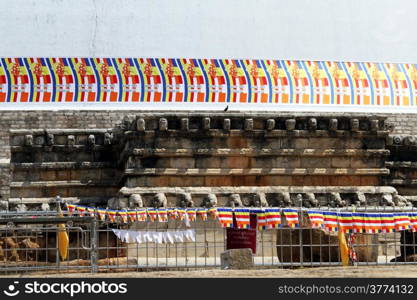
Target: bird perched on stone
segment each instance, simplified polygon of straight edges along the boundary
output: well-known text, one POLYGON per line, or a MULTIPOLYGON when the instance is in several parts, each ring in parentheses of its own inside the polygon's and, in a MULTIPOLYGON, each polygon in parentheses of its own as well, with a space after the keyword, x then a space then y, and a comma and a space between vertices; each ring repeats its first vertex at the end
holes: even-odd
POLYGON ((228 111, 229 105, 228 107, 228 104, 224 110, 225 112, 228 111))

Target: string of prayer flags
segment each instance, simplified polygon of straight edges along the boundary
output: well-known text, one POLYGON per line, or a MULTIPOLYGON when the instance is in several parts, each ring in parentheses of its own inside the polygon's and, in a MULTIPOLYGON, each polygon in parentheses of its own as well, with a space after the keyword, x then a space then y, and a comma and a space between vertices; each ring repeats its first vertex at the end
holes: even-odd
POLYGON ((229 228, 233 227, 233 209, 229 207, 224 207, 220 208, 217 208, 218 215, 218 219, 220 223, 223 228, 229 228))
POLYGON ((384 233, 388 233, 395 232, 395 222, 394 217, 392 213, 380 213, 381 228, 381 232, 384 233))
POLYGON ((188 216, 190 222, 191 221, 193 222, 196 221, 196 208, 187 208, 186 212, 188 216))
POLYGON ((207 209, 203 208, 199 208, 198 210, 197 208, 197 215, 200 216, 200 217, 202 221, 206 221, 207 219, 207 209))
POLYGON ((321 228, 323 227, 324 217, 322 212, 321 211, 309 210, 307 212, 311 225, 312 228, 321 228))
POLYGON ((408 213, 405 213, 401 212, 399 213, 393 213, 395 224, 395 228, 397 232, 398 229, 398 231, 410 229, 411 225, 410 223, 410 219, 408 213))
POLYGON ((410 214, 409 212, 410 225, 411 229, 413 232, 417 232, 417 212, 411 212, 410 214))
POLYGON ((363 216, 363 224, 364 232, 367 233, 376 233, 380 232, 381 228, 381 224, 380 215, 376 213, 364 213, 363 216))
POLYGON ((66 203, 68 204, 66 204, 67 208, 68 211, 70 215, 71 214, 75 211, 76 207, 76 205, 70 204, 66 203))
POLYGON ((352 224, 353 232, 356 233, 363 233, 364 231, 364 218, 362 213, 353 213, 352 216, 352 224))
POLYGON ((185 209, 179 208, 177 210, 178 219, 181 221, 183 221, 185 217, 186 211, 185 209))
POLYGON ((97 213, 99 218, 101 221, 105 221, 107 213, 107 210, 105 209, 97 209, 97 213))
POLYGON ((118 211, 119 216, 120 216, 123 223, 128 223, 128 216, 127 211, 118 211))
POLYGON ((133 210, 131 210, 127 212, 127 214, 129 218, 130 222, 136 222, 138 219, 137 211, 133 210))
POLYGON ((256 214, 257 222, 257 226, 258 230, 265 230, 267 227, 267 223, 265 209, 263 208, 256 208, 251 211, 256 214))
POLYGON ((287 224, 290 228, 294 228, 299 226, 298 213, 298 209, 286 208, 282 210, 287 222, 287 224))
POLYGON ((217 219, 218 217, 218 212, 216 207, 211 207, 213 208, 209 208, 208 211, 208 215, 210 215, 212 219, 217 219))
POLYGON ((76 210, 79 212, 80 216, 85 216, 86 214, 86 207, 78 205, 77 204, 76 209, 76 210))
POLYGON ((241 229, 245 229, 250 228, 250 213, 248 208, 235 208, 234 211, 234 213, 236 221, 237 228, 241 229))
POLYGON ((146 208, 139 208, 137 211, 137 217, 138 221, 143 222, 147 220, 147 212, 146 208))
POLYGON ((86 209, 87 211, 90 215, 91 216, 95 218, 96 216, 96 209, 92 207, 87 207, 86 209))
POLYGON ((280 227, 281 225, 281 215, 280 208, 266 208, 265 210, 266 218, 266 222, 267 228, 271 229, 275 229, 280 227))
POLYGON ((150 221, 153 222, 156 220, 157 216, 157 210, 153 208, 149 209, 147 211, 149 218, 150 221))
POLYGON ((108 210, 107 213, 108 216, 110 221, 112 222, 116 222, 117 212, 118 211, 112 210, 108 210))
POLYGON ((338 218, 339 224, 339 230, 343 233, 353 233, 353 218, 352 213, 346 212, 339 212, 338 218))
POLYGON ((158 219, 159 222, 168 222, 168 214, 167 209, 163 208, 159 208, 157 211, 158 219))
POLYGON ((169 219, 174 220, 178 218, 178 212, 176 208, 169 208, 168 211, 168 215, 169 219))
POLYGON ((331 232, 337 232, 338 230, 338 219, 337 212, 325 211, 323 211, 323 218, 324 216, 323 224, 325 229, 331 232))

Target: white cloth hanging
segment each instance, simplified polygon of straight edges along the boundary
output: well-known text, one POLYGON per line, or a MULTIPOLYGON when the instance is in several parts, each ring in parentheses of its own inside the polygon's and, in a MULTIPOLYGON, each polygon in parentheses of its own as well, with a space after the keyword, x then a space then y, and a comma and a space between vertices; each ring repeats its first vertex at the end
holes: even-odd
POLYGON ((139 243, 137 244, 154 242, 159 244, 166 243, 174 244, 175 243, 182 243, 186 241, 195 242, 196 238, 196 234, 194 229, 179 230, 173 231, 164 231, 166 232, 158 231, 144 231, 126 230, 112 229, 117 238, 127 243, 139 243))

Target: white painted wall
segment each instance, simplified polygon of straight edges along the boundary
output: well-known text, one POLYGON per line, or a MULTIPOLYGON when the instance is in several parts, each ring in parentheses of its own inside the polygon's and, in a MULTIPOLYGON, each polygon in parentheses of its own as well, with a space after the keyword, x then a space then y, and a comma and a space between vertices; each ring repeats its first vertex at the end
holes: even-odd
POLYGON ((147 0, 0 0, 0 56, 7 57, 31 56, 142 57, 173 57, 258 58, 400 62, 417 62, 417 34, 415 34, 417 1, 411 0, 147 0))

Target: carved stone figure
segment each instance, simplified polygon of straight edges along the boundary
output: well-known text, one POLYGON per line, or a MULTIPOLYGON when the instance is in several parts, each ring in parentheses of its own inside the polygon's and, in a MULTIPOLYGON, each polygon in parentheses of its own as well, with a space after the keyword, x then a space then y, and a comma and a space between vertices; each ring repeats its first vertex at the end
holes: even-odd
POLYGON ((351 119, 350 122, 350 128, 352 132, 360 131, 359 130, 359 120, 357 119, 351 119))
POLYGON ((168 129, 168 122, 166 118, 160 118, 159 121, 159 130, 162 131, 167 131, 168 129))
POLYGON ((217 198, 215 194, 211 193, 207 195, 208 196, 204 198, 203 206, 208 207, 216 207, 217 205, 217 198))
POLYGON ((371 127, 371 131, 377 131, 379 128, 379 120, 372 120, 370 121, 371 127))
POLYGON ((95 140, 95 136, 92 134, 91 133, 88 137, 88 145, 91 147, 95 146, 96 141, 95 140))
POLYGON ((268 130, 269 131, 274 129, 275 127, 275 120, 273 119, 268 119, 266 122, 266 130, 268 130))
POLYGON ((231 120, 227 118, 223 120, 223 129, 226 131, 230 131, 231 129, 231 120))
POLYGON ((316 130, 317 128, 317 119, 315 118, 310 118, 308 122, 309 128, 311 130, 316 130))
POLYGON ((42 211, 50 211, 50 205, 47 203, 42 203, 41 208, 42 211))
POLYGON ((33 146, 33 135, 29 135, 31 134, 25 136, 25 146, 33 146))
POLYGON ((182 118, 181 121, 181 130, 185 131, 189 131, 189 118, 182 118))
POLYGON ((192 197, 190 193, 183 193, 181 194, 180 195, 180 201, 179 203, 180 207, 193 207, 194 205, 194 201, 193 203, 192 197))
POLYGON ((306 193, 307 199, 307 203, 312 207, 317 207, 319 203, 319 201, 315 198, 315 194, 313 193, 306 193))
POLYGON ((332 131, 336 131, 338 128, 338 120, 336 119, 330 119, 329 122, 329 130, 332 131))
POLYGON ((133 194, 129 196, 129 208, 139 208, 143 207, 143 202, 142 198, 140 194, 133 194))
POLYGON ((268 207, 269 205, 267 201, 265 193, 261 192, 259 192, 255 195, 254 200, 254 206, 257 207, 268 207))
POLYGON ((54 134, 50 133, 47 133, 46 136, 46 145, 50 146, 54 145, 55 141, 54 143, 54 134))
POLYGON ((253 119, 245 119, 244 124, 244 130, 247 131, 252 131, 254 128, 254 123, 253 119))
POLYGON ((104 145, 111 145, 112 143, 112 139, 113 137, 111 133, 107 132, 104 135, 104 145))
POLYGON ((73 135, 68 135, 67 138, 67 145, 71 147, 74 146, 75 146, 75 136, 73 135))
POLYGON ((230 197, 228 204, 228 206, 233 207, 243 207, 243 205, 239 194, 231 194, 230 197))
POLYGON ((203 130, 209 130, 211 125, 211 123, 210 125, 211 121, 209 117, 204 117, 203 120, 203 125, 202 123, 203 130))
POLYGON ((154 198, 153 205, 154 203, 154 207, 167 207, 167 199, 165 194, 163 193, 157 193, 154 198))
POLYGON ((286 129, 289 130, 295 130, 296 122, 296 120, 294 119, 287 119, 285 122, 286 129))
POLYGON ((145 121, 143 118, 138 118, 136 122, 136 130, 142 132, 146 130, 146 126, 145 121))

